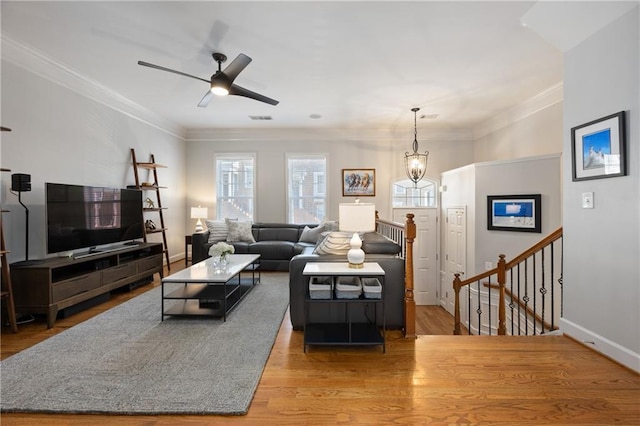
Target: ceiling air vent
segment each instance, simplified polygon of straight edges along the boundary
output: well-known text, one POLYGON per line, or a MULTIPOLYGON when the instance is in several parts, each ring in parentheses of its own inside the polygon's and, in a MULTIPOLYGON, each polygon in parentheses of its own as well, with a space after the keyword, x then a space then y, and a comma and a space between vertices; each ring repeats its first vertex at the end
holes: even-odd
POLYGON ((419 117, 422 119, 426 119, 431 120, 435 119, 440 115, 436 113, 431 113, 433 114, 423 114, 419 117))
POLYGON ((272 120, 272 116, 266 115, 252 115, 250 116, 249 116, 251 120, 263 121, 272 120))

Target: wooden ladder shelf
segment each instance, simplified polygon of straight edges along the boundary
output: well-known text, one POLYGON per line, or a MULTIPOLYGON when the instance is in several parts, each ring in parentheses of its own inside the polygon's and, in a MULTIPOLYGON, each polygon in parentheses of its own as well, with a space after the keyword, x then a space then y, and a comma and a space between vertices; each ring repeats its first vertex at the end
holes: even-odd
POLYGON ((149 162, 139 162, 136 157, 135 150, 131 148, 131 155, 135 181, 135 188, 143 191, 143 197, 145 197, 143 212, 157 214, 158 225, 150 219, 145 221, 144 231, 144 241, 147 242, 147 235, 158 233, 162 233, 163 251, 165 257, 167 269, 170 273, 170 264, 165 223, 163 213, 164 208, 162 204, 160 189, 166 189, 166 187, 159 186, 158 179, 157 169, 166 167, 155 162, 155 157, 151 153, 149 162), (153 180, 141 181, 140 176, 139 169, 143 169, 148 171, 153 180), (150 192, 153 193, 153 198, 145 195, 150 192))

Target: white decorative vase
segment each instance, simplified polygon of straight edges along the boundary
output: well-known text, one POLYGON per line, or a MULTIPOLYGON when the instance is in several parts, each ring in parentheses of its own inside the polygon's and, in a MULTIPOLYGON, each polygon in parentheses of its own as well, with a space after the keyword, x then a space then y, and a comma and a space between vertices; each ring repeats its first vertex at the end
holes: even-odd
POLYGON ((350 268, 362 268, 364 263, 365 255, 364 251, 361 249, 362 243, 358 233, 354 233, 350 241, 351 249, 348 251, 347 256, 350 268))

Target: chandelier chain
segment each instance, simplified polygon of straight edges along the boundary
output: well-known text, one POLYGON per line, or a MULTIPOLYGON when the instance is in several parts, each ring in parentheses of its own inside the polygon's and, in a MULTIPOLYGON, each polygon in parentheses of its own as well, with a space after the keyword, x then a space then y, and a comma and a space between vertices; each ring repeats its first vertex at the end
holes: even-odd
POLYGON ((418 148, 417 133, 417 112, 420 108, 413 108, 412 110, 414 113, 414 139, 412 147, 414 153, 417 153, 419 146, 418 148))

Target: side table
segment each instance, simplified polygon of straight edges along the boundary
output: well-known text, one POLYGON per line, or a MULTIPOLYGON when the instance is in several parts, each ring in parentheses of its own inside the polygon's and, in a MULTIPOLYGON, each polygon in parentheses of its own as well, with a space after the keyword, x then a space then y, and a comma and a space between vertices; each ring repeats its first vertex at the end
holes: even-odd
POLYGON ((302 275, 310 277, 332 277, 334 281, 341 277, 378 278, 381 282, 382 290, 379 298, 366 298, 363 294, 356 298, 339 298, 333 288, 328 298, 324 299, 311 298, 308 287, 305 299, 304 346, 305 353, 307 345, 381 345, 384 353, 386 349, 385 343, 384 284, 385 272, 377 262, 365 262, 363 268, 350 268, 347 262, 310 262, 305 265, 302 275), (331 304, 345 304, 346 317, 343 323, 318 324, 309 322, 309 308, 310 304, 323 304, 329 309, 331 304), (378 326, 376 317, 372 323, 357 323, 352 321, 350 309, 356 305, 365 306, 369 304, 382 305, 382 330, 378 326))

